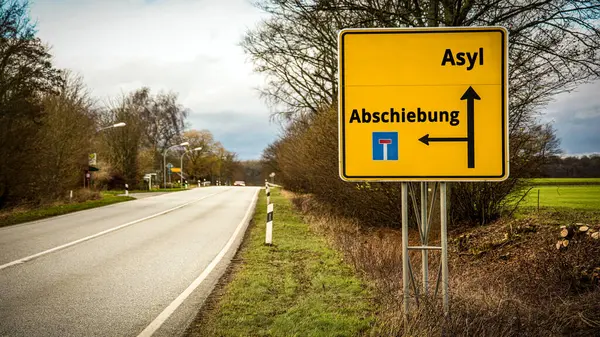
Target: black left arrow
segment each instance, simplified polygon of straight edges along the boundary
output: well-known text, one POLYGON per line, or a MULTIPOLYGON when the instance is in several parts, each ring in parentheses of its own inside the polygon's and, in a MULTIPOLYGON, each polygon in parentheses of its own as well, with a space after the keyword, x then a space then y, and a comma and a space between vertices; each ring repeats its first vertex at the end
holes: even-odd
POLYGON ((470 86, 462 96, 460 100, 467 100, 467 137, 431 137, 427 134, 418 140, 429 146, 429 142, 456 142, 467 141, 468 168, 475 168, 475 155, 474 146, 475 142, 474 131, 474 100, 479 100, 481 99, 474 89, 470 86))
POLYGON ((425 135, 418 140, 424 143, 424 144, 429 145, 429 142, 453 142, 468 141, 468 138, 464 137, 463 138, 445 137, 429 137, 429 133, 425 135))

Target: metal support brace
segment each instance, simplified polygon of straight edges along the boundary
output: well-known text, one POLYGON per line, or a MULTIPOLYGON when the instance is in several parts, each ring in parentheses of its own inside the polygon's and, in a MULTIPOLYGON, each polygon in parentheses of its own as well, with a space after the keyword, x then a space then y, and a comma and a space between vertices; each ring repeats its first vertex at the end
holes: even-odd
MULTIPOLYGON (((429 223, 427 215, 428 198, 427 191, 427 182, 420 182, 421 220, 421 225, 422 229, 421 242, 423 246, 427 246, 428 242, 429 227, 429 223)), ((428 271, 429 267, 428 260, 428 253, 427 249, 421 250, 422 256, 422 278, 423 294, 426 296, 428 292, 428 271)))
POLYGON ((409 299, 409 267, 408 244, 408 184, 402 181, 401 186, 401 196, 402 228, 402 263, 403 269, 402 268, 403 285, 403 300, 404 322, 404 326, 407 327, 408 325, 409 299))
POLYGON ((449 309, 448 275, 447 232, 447 187, 446 183, 435 183, 432 193, 431 204, 429 204, 429 196, 427 183, 424 182, 420 183, 420 212, 419 212, 415 188, 403 182, 401 186, 402 210, 403 283, 403 298, 404 322, 407 327, 408 321, 410 294, 411 286, 415 297, 415 301, 418 307, 420 294, 411 266, 409 254, 409 250, 420 250, 422 258, 422 292, 423 296, 428 296, 429 282, 429 272, 428 255, 430 250, 441 252, 439 271, 436 272, 434 297, 437 297, 439 288, 441 283, 443 301, 444 315, 448 315, 449 309), (440 230, 440 246, 429 246, 428 241, 431 225, 432 214, 437 193, 438 185, 440 192, 440 211, 441 215, 440 230), (409 188, 412 196, 412 205, 415 212, 421 245, 415 246, 409 246, 408 237, 408 232, 409 188))
POLYGON ((441 224, 441 262, 442 289, 443 301, 444 315, 448 315, 449 311, 448 276, 448 264, 447 241, 447 186, 445 182, 440 183, 440 202, 441 224))

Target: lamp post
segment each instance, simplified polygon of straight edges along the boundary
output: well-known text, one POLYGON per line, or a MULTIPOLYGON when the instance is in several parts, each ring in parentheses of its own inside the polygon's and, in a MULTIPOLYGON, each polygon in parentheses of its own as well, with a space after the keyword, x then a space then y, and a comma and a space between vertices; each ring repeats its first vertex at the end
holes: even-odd
POLYGON ((197 147, 193 149, 188 151, 185 151, 182 155, 180 159, 180 165, 181 173, 180 171, 181 179, 182 185, 183 183, 183 178, 184 180, 183 171, 183 158, 187 153, 191 152, 198 151, 202 150, 202 147, 197 147))
POLYGON ((167 172, 166 163, 166 155, 169 149, 180 146, 188 146, 189 144, 189 142, 182 142, 184 143, 174 145, 167 148, 163 153, 163 168, 164 172, 163 174, 164 188, 166 188, 166 170, 167 172))
MULTIPOLYGON (((124 122, 120 122, 97 129, 96 128, 96 133, 97 133, 104 130, 112 128, 117 128, 126 126, 126 123, 124 122)), ((86 173, 84 176, 84 189, 86 186, 86 181, 88 178, 89 171, 89 167, 87 171, 86 169, 86 173)), ((91 179, 91 175, 90 174, 90 179, 91 179)))
POLYGON ((120 122, 115 124, 103 127, 100 128, 96 130, 98 132, 106 129, 113 128, 117 128, 126 126, 126 123, 122 122, 120 122))
POLYGON ((223 161, 224 161, 226 157, 226 153, 225 155, 224 153, 219 156, 220 161, 219 168, 219 186, 223 185, 222 184, 222 175, 223 161))

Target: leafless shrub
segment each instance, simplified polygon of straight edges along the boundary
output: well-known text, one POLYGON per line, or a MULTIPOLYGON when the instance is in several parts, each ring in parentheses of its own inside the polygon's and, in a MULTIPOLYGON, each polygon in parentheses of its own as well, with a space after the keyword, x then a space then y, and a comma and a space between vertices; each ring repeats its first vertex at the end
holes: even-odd
POLYGON ((102 197, 100 192, 84 188, 82 188, 73 192, 73 201, 76 202, 82 202, 90 200, 98 200, 102 198, 102 197))
MULTIPOLYGON (((312 115, 329 113, 330 109, 337 109, 337 34, 341 29, 351 27, 424 27, 447 26, 503 26, 509 30, 509 91, 510 179, 501 183, 452 183, 451 202, 453 206, 453 219, 482 225, 495 220, 504 212, 508 197, 523 186, 522 179, 538 175, 541 167, 558 151, 558 141, 551 126, 541 124, 538 117, 541 111, 557 94, 570 91, 580 84, 596 80, 600 77, 600 28, 599 24, 600 6, 597 1, 567 0, 504 1, 490 0, 459 1, 420 0, 258 0, 256 6, 271 15, 246 33, 242 46, 253 62, 256 71, 266 76, 266 84, 260 89, 266 101, 272 105, 275 114, 293 122, 288 129, 289 135, 276 145, 280 152, 291 146, 296 160, 289 156, 287 166, 269 160, 269 165, 296 179, 290 187, 321 195, 321 191, 311 190, 313 179, 322 180, 318 177, 300 175, 313 174, 296 165, 307 165, 318 157, 302 153, 304 146, 294 144, 305 130, 308 134, 322 122, 312 120, 312 115)), ((338 144, 330 137, 321 139, 322 146, 318 154, 336 163, 337 156, 328 156, 327 151, 338 144)), ((396 203, 398 195, 393 187, 381 187, 390 197, 371 201, 378 204, 396 203)), ((357 209, 353 203, 349 203, 348 213, 357 209)))
MULTIPOLYGON (((600 242, 591 239, 578 241, 563 251, 554 249, 557 227, 529 219, 514 221, 503 221, 484 227, 469 229, 469 248, 460 250, 460 240, 452 240, 450 246, 450 292, 451 314, 444 318, 439 300, 422 297, 418 307, 411 303, 411 314, 408 327, 404 327, 402 307, 401 233, 395 229, 369 227, 349 218, 331 215, 331 206, 309 195, 291 195, 294 203, 303 213, 311 228, 325 235, 345 255, 345 261, 355 268, 372 286, 377 305, 377 323, 370 335, 377 336, 400 336, 406 332, 411 336, 596 336, 600 327, 600 286, 592 271, 600 267, 600 242), (476 253, 483 249, 490 249, 486 254, 476 253), (491 247, 493 242, 503 244, 491 247)), ((411 255, 413 268, 418 281, 419 254, 411 255)), ((430 265, 434 271, 439 264, 438 256, 431 254, 430 265)), ((410 242, 417 242, 416 233, 411 233, 410 242)), ((461 233, 457 228, 452 235, 458 237, 461 233)))

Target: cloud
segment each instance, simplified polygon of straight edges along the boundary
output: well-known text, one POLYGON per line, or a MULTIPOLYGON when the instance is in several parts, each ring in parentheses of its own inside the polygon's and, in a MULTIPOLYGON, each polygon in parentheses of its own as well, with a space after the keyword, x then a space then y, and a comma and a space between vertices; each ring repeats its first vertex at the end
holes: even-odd
MULTIPOLYGON (((52 46, 56 65, 79 72, 96 96, 103 99, 145 86, 151 87, 153 91, 170 90, 179 93, 180 102, 193 111, 190 118, 192 128, 208 128, 227 146, 239 148, 242 158, 257 158, 265 145, 275 138, 277 127, 270 125, 268 109, 253 89, 264 83, 264 78, 252 72, 252 67, 239 45, 244 32, 258 23, 265 15, 245 0, 33 0, 32 15, 38 22, 39 36, 52 46)), ((579 87, 576 92, 559 96, 547 108, 543 120, 554 121, 564 150, 568 153, 600 152, 600 81, 579 87)))
POLYGON ((242 113, 238 113, 231 111, 223 111, 216 113, 210 113, 194 114, 190 117, 190 121, 201 129, 207 129, 211 131, 216 139, 221 141, 225 148, 238 154, 238 158, 243 160, 260 158, 263 149, 276 138, 280 131, 279 124, 269 122, 269 120, 264 118, 257 118, 253 115, 242 113))
POLYGON ((600 81, 596 81, 579 87, 574 92, 558 95, 554 102, 549 105, 543 119, 552 122, 557 130, 557 134, 561 140, 561 147, 568 154, 575 154, 596 152, 600 152, 600 81))
POLYGON ((246 0, 224 0, 220 1, 204 0, 107 0, 101 1, 83 0, 36 0, 33 4, 31 14, 38 23, 38 36, 51 46, 56 66, 71 69, 81 74, 94 95, 102 100, 134 90, 142 86, 149 86, 154 93, 161 90, 178 92, 181 103, 193 112, 189 117, 192 128, 207 128, 202 122, 208 120, 221 130, 236 129, 237 134, 212 130, 217 139, 232 146, 243 142, 244 153, 258 157, 263 149, 274 137, 273 132, 268 131, 269 111, 255 89, 263 82, 262 77, 254 73, 239 44, 245 31, 256 24, 264 15, 246 0), (253 121, 250 126, 260 122, 262 127, 247 131, 252 139, 243 140, 242 126, 237 126, 238 120, 253 121))

